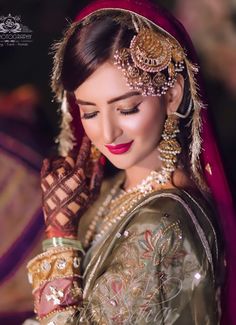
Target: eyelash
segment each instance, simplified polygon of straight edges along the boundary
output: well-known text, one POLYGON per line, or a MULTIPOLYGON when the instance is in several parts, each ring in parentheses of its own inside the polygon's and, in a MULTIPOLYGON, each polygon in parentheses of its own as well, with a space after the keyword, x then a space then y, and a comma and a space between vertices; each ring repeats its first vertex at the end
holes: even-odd
MULTIPOLYGON (((127 115, 134 114, 139 112, 139 108, 138 108, 140 104, 137 105, 130 109, 125 111, 121 111, 120 109, 120 113, 123 115, 127 115)), ((83 118, 81 119, 90 119, 96 116, 97 114, 97 112, 93 112, 95 113, 85 114, 81 117, 83 118)))
POLYGON ((124 115, 134 114, 139 112, 139 108, 137 107, 140 105, 137 105, 132 108, 128 110, 122 112, 122 111, 119 112, 124 115))

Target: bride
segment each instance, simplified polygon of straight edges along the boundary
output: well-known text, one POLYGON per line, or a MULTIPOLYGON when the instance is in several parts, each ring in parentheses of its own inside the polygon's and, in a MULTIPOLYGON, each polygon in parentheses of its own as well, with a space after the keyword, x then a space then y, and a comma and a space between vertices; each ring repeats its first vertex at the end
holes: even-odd
MULTIPOLYGON (((202 111, 203 105, 198 90, 198 69, 191 42, 186 32, 177 20, 162 9, 146 1, 94 1, 81 12, 76 22, 69 27, 62 41, 56 47, 52 85, 58 100, 62 101, 62 130, 59 136, 61 156, 57 159, 44 161, 42 172, 43 205, 47 238, 43 243, 44 252, 28 263, 29 279, 32 284, 36 311, 40 324, 213 324, 219 324, 222 318, 221 303, 225 264, 221 230, 224 226, 213 205, 218 207, 220 214, 223 210, 219 202, 219 186, 224 192, 221 202, 226 202, 228 192, 216 146, 210 149, 212 136, 206 112, 202 111)), ((223 305, 223 319, 230 319, 230 303, 227 311, 223 305)), ((226 289, 226 295, 232 295, 232 291, 226 289)))

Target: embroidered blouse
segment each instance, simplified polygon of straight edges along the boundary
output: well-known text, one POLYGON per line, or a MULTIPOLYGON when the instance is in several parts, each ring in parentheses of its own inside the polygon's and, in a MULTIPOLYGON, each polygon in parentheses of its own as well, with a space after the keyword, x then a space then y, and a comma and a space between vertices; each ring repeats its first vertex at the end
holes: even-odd
MULTIPOLYGON (((137 204, 130 213, 111 229, 108 235, 89 249, 86 253, 83 263, 82 273, 83 279, 82 283, 83 299, 78 301, 77 310, 71 318, 71 312, 63 310, 41 320, 40 324, 56 325, 65 324, 127 324, 194 325, 201 324, 216 325, 220 323, 219 290, 222 283, 223 255, 213 211, 205 199, 193 195, 186 191, 175 189, 168 189, 154 192, 137 204)), ((87 226, 82 225, 84 220, 89 220, 89 214, 93 215, 100 203, 101 197, 81 221, 81 234, 87 226)))

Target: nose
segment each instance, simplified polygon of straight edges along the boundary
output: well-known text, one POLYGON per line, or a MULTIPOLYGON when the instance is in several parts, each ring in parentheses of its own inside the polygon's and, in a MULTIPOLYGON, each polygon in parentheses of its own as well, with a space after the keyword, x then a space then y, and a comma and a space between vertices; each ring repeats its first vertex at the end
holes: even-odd
POLYGON ((114 142, 123 132, 121 127, 120 127, 119 123, 115 117, 116 116, 112 116, 112 114, 107 114, 102 116, 102 128, 103 138, 104 144, 110 144, 114 142))

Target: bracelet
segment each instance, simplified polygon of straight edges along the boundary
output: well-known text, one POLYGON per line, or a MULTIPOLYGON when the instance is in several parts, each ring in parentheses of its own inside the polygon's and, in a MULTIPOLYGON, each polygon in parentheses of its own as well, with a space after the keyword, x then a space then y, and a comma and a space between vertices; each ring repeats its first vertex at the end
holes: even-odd
POLYGON ((79 251, 83 253, 84 256, 85 254, 81 242, 78 240, 66 238, 60 237, 54 237, 43 241, 42 246, 44 251, 46 251, 54 247, 66 247, 74 249, 79 251))
MULTIPOLYGON (((51 312, 44 316, 37 316, 36 319, 41 322, 39 323, 46 324, 53 324, 51 325, 60 324, 67 324, 67 322, 71 320, 79 308, 77 305, 73 305, 75 306, 71 306, 63 308, 59 308, 51 312)), ((70 323, 68 324, 73 324, 71 323, 70 323)))
POLYGON ((66 309, 74 309, 75 306, 81 305, 82 300, 83 298, 83 294, 82 289, 76 278, 72 277, 66 277, 62 279, 56 279, 39 287, 34 293, 34 309, 38 316, 40 320, 53 314, 56 312, 60 312, 66 309))
POLYGON ((52 249, 37 256, 29 262, 27 266, 28 270, 28 274, 29 280, 33 287, 33 292, 38 289, 39 286, 45 283, 57 278, 61 278, 71 276, 80 276, 80 267, 81 257, 79 256, 79 252, 74 250, 70 248, 61 247, 56 249, 52 249))

